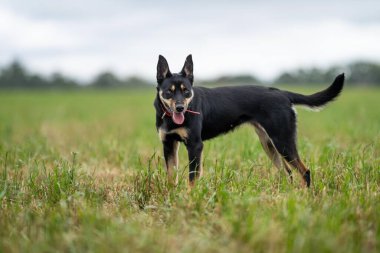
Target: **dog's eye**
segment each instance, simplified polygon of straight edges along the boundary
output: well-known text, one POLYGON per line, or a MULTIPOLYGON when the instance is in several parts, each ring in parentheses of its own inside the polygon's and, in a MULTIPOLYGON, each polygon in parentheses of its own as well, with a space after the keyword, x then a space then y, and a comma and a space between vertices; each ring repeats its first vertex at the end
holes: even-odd
POLYGON ((173 93, 171 90, 167 90, 165 93, 167 96, 171 96, 173 93))
POLYGON ((184 90, 184 96, 186 97, 190 97, 191 96, 191 92, 188 90, 184 90))

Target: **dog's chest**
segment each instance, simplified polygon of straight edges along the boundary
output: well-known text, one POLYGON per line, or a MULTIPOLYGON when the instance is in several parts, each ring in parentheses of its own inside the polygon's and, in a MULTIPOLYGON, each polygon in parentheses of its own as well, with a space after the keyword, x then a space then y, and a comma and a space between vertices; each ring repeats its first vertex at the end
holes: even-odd
POLYGON ((188 138, 189 130, 185 127, 179 127, 174 129, 168 130, 165 127, 161 126, 158 130, 159 139, 162 141, 166 141, 169 136, 176 136, 181 140, 186 142, 187 138, 188 138))

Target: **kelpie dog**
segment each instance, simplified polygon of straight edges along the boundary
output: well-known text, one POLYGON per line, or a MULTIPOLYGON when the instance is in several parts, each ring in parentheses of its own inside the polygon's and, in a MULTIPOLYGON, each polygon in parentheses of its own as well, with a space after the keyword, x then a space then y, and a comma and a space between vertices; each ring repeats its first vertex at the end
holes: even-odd
POLYGON ((254 126, 265 151, 276 167, 281 168, 283 165, 292 180, 290 165, 296 168, 302 176, 304 184, 309 188, 311 181, 310 171, 303 163, 298 154, 296 144, 296 114, 293 109, 293 105, 302 105, 314 108, 320 107, 331 101, 339 95, 343 87, 344 81, 344 74, 338 75, 331 86, 320 92, 310 95, 304 95, 272 88, 256 86, 221 87, 211 89, 202 87, 193 87, 193 63, 191 54, 187 57, 181 72, 177 74, 171 73, 166 59, 160 54, 157 67, 157 94, 154 104, 156 111, 156 127, 163 145, 165 159, 169 183, 176 184, 178 180, 177 172, 178 166, 178 154, 179 142, 184 142, 188 152, 189 162, 189 182, 192 186, 196 178, 202 176, 202 157, 203 141, 207 140, 232 130, 243 123, 248 123, 254 126))

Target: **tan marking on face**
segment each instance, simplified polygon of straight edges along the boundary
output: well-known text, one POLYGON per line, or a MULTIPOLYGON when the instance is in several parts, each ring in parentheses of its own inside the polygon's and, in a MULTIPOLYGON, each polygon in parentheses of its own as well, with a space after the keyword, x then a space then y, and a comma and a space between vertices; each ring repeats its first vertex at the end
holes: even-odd
POLYGON ((185 90, 185 87, 182 83, 181 86, 180 86, 182 91, 185 90))
POLYGON ((186 108, 188 108, 188 107, 194 96, 194 94, 193 90, 190 90, 191 94, 192 94, 191 97, 187 98, 185 98, 184 103, 186 108))
POLYGON ((162 90, 160 91, 159 92, 159 96, 161 101, 165 106, 170 108, 173 112, 175 108, 175 101, 172 99, 166 99, 162 96, 163 92, 162 90))
POLYGON ((180 143, 177 141, 175 141, 173 145, 173 149, 171 154, 169 156, 167 162, 166 160, 167 175, 169 184, 173 185, 177 185, 178 183, 178 169, 179 165, 178 152, 180 143))
POLYGON ((175 85, 172 85, 170 89, 172 89, 170 90, 174 92, 175 90, 175 85))

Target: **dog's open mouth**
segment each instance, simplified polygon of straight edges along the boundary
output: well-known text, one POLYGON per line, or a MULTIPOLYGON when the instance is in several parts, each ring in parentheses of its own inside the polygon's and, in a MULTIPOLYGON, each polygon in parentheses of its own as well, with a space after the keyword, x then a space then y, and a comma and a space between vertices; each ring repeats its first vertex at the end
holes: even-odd
POLYGON ((181 113, 175 112, 173 112, 172 117, 172 119, 174 123, 179 125, 183 124, 184 120, 185 120, 184 113, 185 112, 179 112, 181 113))

